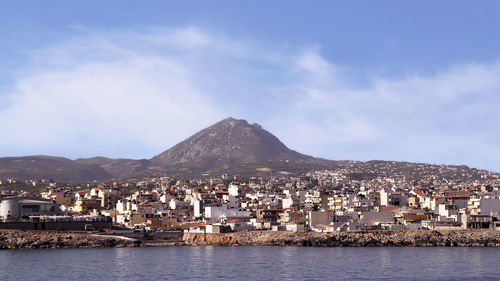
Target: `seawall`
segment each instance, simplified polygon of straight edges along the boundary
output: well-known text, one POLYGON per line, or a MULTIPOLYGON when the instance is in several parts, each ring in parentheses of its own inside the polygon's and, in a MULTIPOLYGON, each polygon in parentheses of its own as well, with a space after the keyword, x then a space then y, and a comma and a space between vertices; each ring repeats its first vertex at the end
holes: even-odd
POLYGON ((93 248, 116 247, 130 247, 141 246, 142 242, 133 239, 114 236, 94 235, 90 233, 73 233, 65 232, 33 231, 11 230, 0 230, 0 249, 26 249, 49 248, 93 248))
POLYGON ((347 232, 322 233, 308 232, 299 232, 295 233, 287 232, 256 231, 218 234, 198 234, 188 233, 184 234, 183 239, 186 245, 232 246, 302 246, 325 247, 369 247, 373 246, 394 247, 400 246, 421 247, 444 246, 479 247, 500 247, 500 231, 482 231, 463 230, 435 231, 381 231, 347 232))
POLYGON ((459 231, 455 230, 443 231, 378 231, 325 233, 305 232, 284 232, 258 231, 216 234, 203 234, 183 233, 182 240, 172 241, 140 241, 136 239, 117 236, 97 235, 88 233, 6 230, 0 230, 0 249, 26 249, 49 248, 93 248, 116 247, 161 246, 175 246, 179 245, 196 246, 300 246, 323 247, 416 247, 451 246, 470 247, 500 247, 500 231, 459 231))

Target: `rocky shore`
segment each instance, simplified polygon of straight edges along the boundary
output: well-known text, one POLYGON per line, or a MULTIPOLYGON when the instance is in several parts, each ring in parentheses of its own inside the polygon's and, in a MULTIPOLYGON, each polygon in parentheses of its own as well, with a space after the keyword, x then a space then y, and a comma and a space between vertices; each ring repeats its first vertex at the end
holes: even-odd
POLYGON ((27 249, 50 248, 93 248, 116 247, 161 246, 178 246, 182 245, 191 246, 299 246, 322 247, 399 247, 403 246, 418 247, 450 246, 455 247, 500 247, 500 231, 460 231, 456 230, 442 231, 378 231, 325 233, 305 232, 294 233, 288 232, 255 231, 219 234, 201 234, 185 233, 181 240, 174 243, 170 242, 145 243, 137 240, 118 236, 97 235, 89 233, 79 233, 32 231, 8 230, 0 230, 0 249, 27 249))
POLYGON ((384 231, 346 232, 326 233, 304 232, 293 233, 287 232, 258 231, 218 234, 184 234, 183 239, 186 245, 234 246, 238 245, 245 246, 301 246, 324 247, 375 247, 379 246, 388 247, 406 246, 417 247, 451 246, 460 247, 500 247, 500 231, 491 231, 451 230, 449 231, 384 231))
POLYGON ((94 235, 90 233, 79 233, 57 232, 35 231, 7 230, 0 230, 0 249, 27 249, 50 248, 93 248, 116 247, 130 247, 141 246, 141 242, 129 239, 112 236, 107 237, 102 235, 94 235))

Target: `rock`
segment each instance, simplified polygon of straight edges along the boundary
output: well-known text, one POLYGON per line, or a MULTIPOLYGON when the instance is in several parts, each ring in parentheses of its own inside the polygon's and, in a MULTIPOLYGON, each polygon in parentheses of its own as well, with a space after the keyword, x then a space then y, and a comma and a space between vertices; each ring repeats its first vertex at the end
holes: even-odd
POLYGON ((73 248, 108 247, 135 247, 143 245, 138 241, 120 240, 115 238, 102 236, 97 238, 87 233, 72 233, 69 236, 68 233, 60 232, 27 231, 11 230, 0 230, 0 249, 19 249, 42 248, 73 248))
POLYGON ((361 246, 365 247, 378 246, 409 246, 416 247, 439 246, 500 246, 500 232, 492 231, 474 231, 470 230, 456 231, 437 231, 394 231, 352 232, 317 233, 309 232, 300 232, 296 233, 284 232, 259 231, 217 234, 201 234, 185 233, 183 239, 186 245, 218 245, 222 246, 243 245, 267 245, 284 246, 288 245, 301 246, 327 246, 331 247, 340 246, 361 246))

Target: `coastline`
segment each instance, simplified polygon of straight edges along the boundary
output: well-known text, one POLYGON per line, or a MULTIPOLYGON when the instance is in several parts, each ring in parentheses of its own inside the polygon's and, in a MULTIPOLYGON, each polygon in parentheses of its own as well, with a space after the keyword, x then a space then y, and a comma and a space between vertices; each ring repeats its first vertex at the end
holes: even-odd
POLYGON ((44 231, 18 230, 0 230, 0 250, 5 249, 38 249, 61 248, 102 248, 125 247, 137 247, 143 244, 139 241, 138 241, 124 237, 97 235, 91 233, 44 231))
POLYGON ((298 233, 284 232, 258 231, 252 232, 243 232, 220 234, 193 234, 185 233, 183 239, 186 245, 229 246, 297 246, 320 247, 451 247, 500 247, 500 231, 444 230, 440 231, 434 230, 427 231, 369 231, 347 232, 320 233, 314 232, 296 232, 298 233))
POLYGON ((218 245, 231 246, 235 245, 250 246, 295 246, 318 247, 500 247, 500 232, 496 231, 456 230, 430 230, 426 231, 367 231, 320 233, 316 232, 299 232, 295 233, 287 232, 273 232, 269 231, 261 232, 242 232, 223 234, 201 234, 193 235, 185 234, 184 240, 187 245, 218 245))
POLYGON ((99 248, 132 247, 185 246, 290 246, 313 247, 500 247, 500 232, 488 230, 483 231, 471 230, 455 230, 403 231, 370 231, 325 233, 307 232, 283 232, 261 231, 242 232, 218 234, 206 234, 184 233, 181 241, 142 241, 121 236, 101 234, 68 232, 26 231, 18 230, 0 230, 0 249, 32 249, 55 248, 99 248))

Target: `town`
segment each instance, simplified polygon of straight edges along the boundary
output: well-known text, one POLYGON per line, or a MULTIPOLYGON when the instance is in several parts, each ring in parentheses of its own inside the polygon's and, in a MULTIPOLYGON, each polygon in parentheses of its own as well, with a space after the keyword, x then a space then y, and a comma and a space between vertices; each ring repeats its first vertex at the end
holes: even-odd
POLYGON ((19 180, 11 178, 1 181, 0 228, 57 229, 65 230, 64 222, 73 223, 68 229, 79 227, 83 230, 107 230, 116 229, 146 232, 175 231, 185 233, 212 233, 245 232, 259 230, 297 232, 301 231, 322 232, 331 232, 377 230, 428 230, 481 229, 500 230, 500 174, 486 171, 465 169, 460 166, 414 165, 406 171, 400 162, 375 161, 362 164, 347 164, 339 169, 311 171, 296 177, 279 172, 272 175, 246 178, 228 175, 195 179, 181 179, 168 176, 130 179, 79 185, 58 183, 50 180, 19 180))

